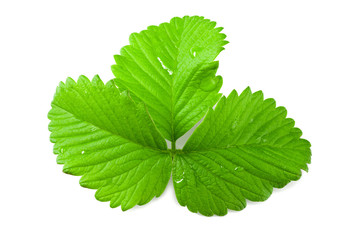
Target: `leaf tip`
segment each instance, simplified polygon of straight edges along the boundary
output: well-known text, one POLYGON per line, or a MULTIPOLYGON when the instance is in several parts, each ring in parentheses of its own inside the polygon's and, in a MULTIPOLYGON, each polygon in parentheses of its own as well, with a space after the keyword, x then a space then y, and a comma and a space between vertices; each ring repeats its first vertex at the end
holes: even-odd
POLYGON ((91 82, 93 84, 100 87, 104 86, 104 83, 101 79, 97 73, 93 78, 91 82))
POLYGON ((84 75, 80 75, 77 82, 79 85, 86 85, 90 84, 90 80, 84 75))
POLYGON ((119 65, 115 64, 111 66, 111 70, 114 75, 116 78, 119 77, 119 73, 121 69, 119 65))
POLYGON ((228 97, 229 99, 233 98, 238 97, 238 93, 234 88, 229 95, 228 97))
MULTIPOLYGON (((63 85, 66 86, 72 86, 76 85, 76 82, 70 77, 69 76, 66 80, 65 84, 63 85)), ((62 87, 62 83, 64 82, 60 82, 60 87, 62 87)))

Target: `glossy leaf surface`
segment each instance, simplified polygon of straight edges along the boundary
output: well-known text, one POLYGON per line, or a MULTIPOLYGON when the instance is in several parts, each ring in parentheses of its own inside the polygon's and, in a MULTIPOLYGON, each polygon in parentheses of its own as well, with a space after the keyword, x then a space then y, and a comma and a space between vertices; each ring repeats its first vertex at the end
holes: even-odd
POLYGON ((302 137, 302 131, 295 127, 295 121, 286 117, 288 111, 283 107, 277 107, 274 99, 264 99, 261 91, 253 93, 248 87, 239 96, 235 90, 227 97, 221 97, 222 78, 216 75, 219 64, 215 59, 226 43, 224 35, 214 22, 197 16, 174 18, 168 23, 148 27, 148 29, 130 36, 130 44, 121 49, 120 55, 115 56, 116 64, 111 67, 116 78, 104 84, 97 75, 92 81, 82 75, 76 82, 70 78, 65 83, 61 82, 56 91, 49 114, 51 137, 58 163, 64 165, 63 172, 81 177, 80 186, 97 190, 95 196, 99 201, 110 201, 111 208, 121 206, 122 210, 147 203, 154 197, 159 197, 164 190, 172 174, 176 196, 179 203, 190 210, 207 216, 224 215, 230 210, 244 210, 247 201, 264 201, 271 195, 272 191, 300 178, 303 170, 307 171, 311 156, 310 143, 302 137), (195 130, 182 149, 176 149, 176 140, 189 130, 204 116, 204 120, 195 130), (171 140, 171 149, 167 148, 166 139, 171 140))
POLYGON ((122 89, 128 89, 134 98, 145 103, 158 128, 166 139, 174 141, 184 134, 198 122, 205 114, 208 108, 213 106, 221 96, 218 92, 222 85, 222 78, 216 75, 218 63, 213 61, 222 50, 226 43, 224 34, 220 33, 223 28, 215 28, 216 23, 202 17, 186 17, 180 18, 174 18, 168 23, 164 23, 157 26, 151 26, 139 33, 134 33, 129 37, 130 45, 123 47, 119 55, 115 56, 116 64, 112 68, 113 72, 116 77, 115 82, 122 89))
POLYGON ((206 215, 226 215, 227 209, 240 210, 246 206, 246 199, 253 201, 264 201, 271 195, 273 187, 279 188, 294 180, 298 180, 301 176, 301 169, 306 170, 311 157, 310 144, 307 140, 301 139, 302 132, 294 126, 294 120, 286 118, 286 109, 282 107, 276 107, 273 99, 264 100, 262 92, 251 93, 248 87, 239 97, 235 90, 227 98, 223 97, 214 110, 210 109, 204 120, 194 132, 182 150, 175 155, 175 166, 173 170, 173 180, 177 198, 180 204, 188 207, 190 211, 197 212, 206 215))
POLYGON ((110 201, 112 207, 121 206, 124 211, 138 204, 144 204, 148 202, 155 196, 159 196, 164 190, 170 177, 171 169, 171 159, 169 154, 166 150, 166 143, 155 127, 143 104, 137 104, 130 98, 126 92, 120 93, 111 80, 105 86, 97 75, 91 82, 85 77, 81 76, 76 84, 70 77, 65 84, 61 82, 57 90, 52 103, 52 108, 48 115, 50 121, 49 128, 51 132, 51 140, 54 144, 54 153, 58 154, 57 162, 64 165, 63 171, 69 174, 82 176, 80 182, 81 186, 97 190, 95 197, 101 201, 110 201))

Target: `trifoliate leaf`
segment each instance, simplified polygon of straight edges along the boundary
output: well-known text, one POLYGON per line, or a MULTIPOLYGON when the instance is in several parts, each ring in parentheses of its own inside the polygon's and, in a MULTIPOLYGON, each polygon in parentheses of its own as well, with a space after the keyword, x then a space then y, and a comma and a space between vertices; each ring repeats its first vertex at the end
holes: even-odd
POLYGON ((86 77, 81 76, 77 83, 69 78, 65 84, 61 82, 56 91, 48 116, 51 121, 48 127, 51 132, 51 140, 54 144, 54 153, 58 154, 57 162, 64 165, 63 171, 70 174, 82 176, 80 182, 81 186, 97 190, 95 196, 99 201, 110 201, 110 207, 116 207, 120 205, 124 211, 138 204, 142 205, 150 201, 154 196, 159 197, 164 190, 169 180, 171 172, 171 158, 167 150, 166 142, 157 130, 143 104, 134 102, 126 92, 120 93, 111 80, 105 86, 97 75, 91 82, 86 77))
POLYGON ((310 144, 307 140, 301 139, 302 132, 294 126, 294 120, 286 118, 286 109, 282 107, 276 107, 273 99, 264 100, 262 92, 251 93, 248 87, 239 97, 235 90, 227 98, 223 97, 219 102, 215 110, 210 109, 204 120, 194 132, 185 145, 182 151, 177 152, 174 159, 173 178, 177 199, 182 206, 187 206, 190 211, 209 216, 214 215, 226 215, 227 209, 240 210, 246 207, 246 199, 253 201, 265 201, 272 192, 273 187, 279 188, 294 180, 298 180, 301 176, 301 169, 306 170, 311 157, 310 144))
POLYGON ((148 27, 148 30, 130 35, 130 45, 123 47, 119 55, 115 56, 116 64, 111 68, 116 78, 104 85, 97 75, 91 82, 82 75, 77 83, 70 78, 57 88, 49 115, 51 136, 58 163, 64 165, 63 171, 70 174, 81 176, 80 182, 81 186, 97 190, 95 197, 101 201, 110 201, 111 208, 120 206, 123 210, 149 202, 154 196, 159 197, 164 190, 172 172, 176 196, 181 206, 187 206, 190 211, 200 213, 207 216, 215 215, 225 215, 229 209, 238 210, 245 208, 247 200, 256 201, 264 201, 271 195, 273 188, 281 188, 291 181, 297 180, 301 177, 302 169, 306 171, 311 157, 310 144, 307 140, 301 139, 302 132, 294 126, 294 120, 287 118, 285 108, 277 107, 273 99, 264 99, 261 91, 252 93, 248 87, 239 97, 235 90, 227 97, 221 98, 214 111, 212 108, 220 98, 219 90, 222 84, 222 77, 216 75, 219 64, 215 59, 226 43, 224 34, 220 33, 223 28, 215 28, 215 23, 201 17, 174 18, 168 23, 148 27), (196 124, 206 114, 205 118, 188 140, 182 150, 176 148, 176 140, 196 124), (171 149, 167 149, 165 138, 171 141, 171 149))
POLYGON ((128 89, 133 97, 146 104, 155 123, 164 137, 173 142, 193 127, 218 100, 221 96, 218 92, 222 85, 222 78, 216 75, 218 63, 213 61, 222 50, 225 43, 225 34, 219 33, 223 28, 215 28, 216 23, 202 17, 186 17, 180 18, 174 18, 168 23, 164 23, 157 26, 151 26, 139 33, 133 33, 130 37, 130 45, 123 47, 119 55, 115 56, 116 65, 112 67, 113 72, 116 77, 115 82, 120 89, 128 89))

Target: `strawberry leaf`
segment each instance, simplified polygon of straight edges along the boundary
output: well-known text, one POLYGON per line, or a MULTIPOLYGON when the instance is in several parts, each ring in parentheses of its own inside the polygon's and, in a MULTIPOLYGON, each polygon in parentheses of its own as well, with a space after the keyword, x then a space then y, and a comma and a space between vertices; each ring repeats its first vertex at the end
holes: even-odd
POLYGON ((180 205, 185 206, 192 212, 198 212, 206 216, 225 215, 229 209, 238 210, 245 208, 247 200, 254 201, 264 201, 270 196, 274 188, 281 188, 290 182, 300 179, 303 170, 307 171, 311 156, 310 143, 301 137, 302 133, 300 129, 296 128, 294 120, 286 117, 287 113, 285 107, 277 107, 273 99, 264 99, 261 91, 253 93, 248 87, 239 96, 235 90, 227 97, 221 97, 219 93, 222 83, 222 78, 216 75, 219 64, 215 59, 226 43, 224 34, 220 33, 223 28, 215 28, 216 23, 198 16, 190 17, 186 16, 182 18, 174 18, 168 23, 148 27, 148 29, 130 36, 130 44, 122 48, 120 54, 115 56, 116 65, 111 67, 116 78, 104 84, 98 75, 91 81, 83 75, 76 82, 69 77, 65 83, 61 82, 56 91, 48 117, 51 121, 48 128, 51 132, 50 140, 54 143, 54 152, 57 156, 57 162, 64 165, 63 172, 81 177, 80 186, 97 190, 95 196, 99 201, 110 201, 111 208, 121 206, 122 210, 147 203, 154 197, 159 197, 164 190, 172 174, 176 196, 180 205), (195 130, 182 149, 176 149, 176 140, 189 130, 204 116, 204 120, 195 130), (171 149, 168 149, 165 139, 171 140, 171 149), (211 108, 217 103, 216 109, 211 108))
POLYGON ((115 56, 116 64, 112 68, 113 72, 116 77, 115 82, 121 89, 128 89, 133 97, 145 103, 158 128, 165 138, 174 142, 196 124, 205 114, 208 108, 214 106, 221 96, 218 92, 222 85, 222 78, 216 75, 218 63, 213 61, 219 53, 223 50, 223 46, 227 43, 224 39, 225 35, 220 32, 223 28, 215 28, 216 23, 201 17, 194 17, 174 18, 168 23, 164 23, 159 26, 151 26, 146 30, 139 33, 133 33, 130 37, 130 45, 123 47, 119 55, 115 56))
POLYGON ((54 153, 58 154, 57 162, 64 165, 63 171, 69 174, 82 176, 80 180, 81 186, 97 190, 95 197, 101 201, 110 201, 111 207, 121 206, 124 211, 138 204, 141 205, 147 203, 155 196, 159 197, 167 185, 171 171, 171 159, 169 154, 166 150, 166 144, 154 125, 143 104, 137 104, 130 98, 126 92, 120 93, 111 80, 105 86, 97 75, 91 82, 85 76, 81 76, 76 84, 70 77, 65 84, 61 82, 55 94, 51 109, 48 116, 51 121, 48 128, 51 132, 51 140, 54 144, 54 153))
POLYGON ((286 109, 282 107, 276 107, 273 99, 264 100, 262 92, 251 93, 248 87, 239 97, 234 90, 228 98, 224 97, 220 100, 215 110, 210 109, 205 118, 189 139, 182 150, 175 155, 175 162, 173 170, 173 178, 177 199, 182 206, 187 206, 190 211, 209 216, 214 215, 226 215, 227 209, 240 210, 246 207, 246 199, 253 201, 264 201, 271 195, 273 187, 282 187, 291 181, 301 178, 301 169, 306 170, 311 157, 310 142, 299 137, 303 134, 298 128, 294 128, 294 120, 286 118, 286 109))

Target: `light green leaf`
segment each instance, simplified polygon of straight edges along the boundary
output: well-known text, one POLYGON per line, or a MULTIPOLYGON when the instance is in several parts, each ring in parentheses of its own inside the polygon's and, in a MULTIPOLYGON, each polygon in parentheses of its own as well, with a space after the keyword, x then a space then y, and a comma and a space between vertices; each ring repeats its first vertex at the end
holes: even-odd
POLYGON ((190 17, 186 16, 182 18, 174 18, 168 23, 164 23, 157 26, 151 26, 139 33, 133 33, 130 37, 130 45, 123 47, 119 55, 115 56, 116 65, 112 66, 113 73, 116 77, 115 82, 120 89, 129 89, 133 98, 146 104, 155 123, 164 137, 173 142, 193 127, 218 100, 222 96, 218 92, 222 85, 222 78, 216 75, 219 63, 213 61, 222 50, 227 41, 224 40, 226 36, 220 32, 223 28, 215 28, 216 23, 198 16, 190 17))
POLYGON ((146 30, 131 34, 129 45, 122 48, 119 55, 115 56, 116 65, 111 66, 116 78, 104 84, 97 75, 91 82, 82 75, 77 83, 70 78, 57 88, 49 115, 51 135, 50 139, 54 144, 54 153, 58 155, 57 162, 64 165, 63 172, 81 176, 80 182, 81 186, 97 190, 95 196, 99 201, 110 201, 111 208, 120 206, 124 210, 146 203, 163 192, 172 174, 176 196, 181 206, 187 206, 190 211, 200 213, 207 216, 216 215, 225 215, 229 209, 238 210, 245 208, 247 200, 254 201, 264 201, 270 196, 274 188, 280 188, 300 178, 303 170, 307 171, 311 156, 310 143, 306 140, 300 138, 302 134, 301 130, 294 127, 294 120, 286 118, 287 113, 284 107, 277 107, 273 99, 264 99, 261 91, 253 93, 248 87, 239 97, 235 90, 227 97, 221 97, 219 91, 222 85, 222 77, 216 75, 219 64, 215 59, 227 42, 221 28, 215 27, 216 23, 198 16, 179 18, 173 18, 170 22, 150 27, 146 30), (182 150, 176 148, 176 140, 193 127, 206 114, 205 118, 188 140, 182 150), (165 138, 171 141, 171 149, 167 149, 165 138), (211 108, 218 102, 215 111, 211 108))
POLYGON ((150 201, 154 196, 159 197, 164 190, 169 180, 171 172, 171 158, 167 150, 166 142, 157 130, 144 105, 135 103, 126 92, 120 93, 113 81, 109 81, 105 86, 97 75, 91 82, 86 77, 81 76, 77 83, 69 78, 65 84, 61 82, 56 91, 48 116, 50 120, 49 129, 52 133, 50 138, 54 144, 54 153, 58 154, 57 162, 64 165, 63 171, 70 174, 82 176, 80 182, 81 186, 97 190, 95 196, 99 201, 110 201, 110 207, 120 206, 124 210, 131 208, 137 204, 141 205, 150 201))
POLYGON ((310 144, 307 140, 301 139, 302 132, 294 126, 294 120, 286 118, 286 109, 282 107, 277 107, 273 99, 264 99, 261 91, 252 93, 248 87, 239 97, 235 90, 227 98, 223 97, 217 105, 215 110, 210 109, 204 120, 194 132, 185 145, 182 151, 176 153, 174 161, 173 178, 177 199, 182 206, 187 206, 190 211, 199 212, 204 215, 226 215, 227 209, 240 210, 246 206, 246 199, 253 201, 264 201, 271 195, 273 187, 281 188, 291 181, 298 180, 301 176, 301 169, 306 170, 311 157, 310 144))

